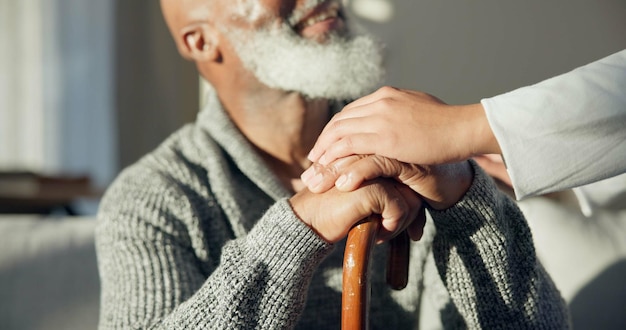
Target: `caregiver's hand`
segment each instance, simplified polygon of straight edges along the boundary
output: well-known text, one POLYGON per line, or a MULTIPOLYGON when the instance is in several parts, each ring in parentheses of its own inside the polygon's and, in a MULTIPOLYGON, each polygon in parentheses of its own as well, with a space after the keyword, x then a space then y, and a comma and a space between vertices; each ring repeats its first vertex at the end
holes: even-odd
POLYGON ((478 154, 501 153, 500 149, 487 120, 483 107, 480 103, 460 106, 448 105, 431 95, 420 92, 389 87, 383 87, 374 93, 361 98, 349 104, 328 123, 309 154, 309 160, 326 166, 337 159, 350 155, 374 154, 412 164, 440 164, 464 160, 478 154))

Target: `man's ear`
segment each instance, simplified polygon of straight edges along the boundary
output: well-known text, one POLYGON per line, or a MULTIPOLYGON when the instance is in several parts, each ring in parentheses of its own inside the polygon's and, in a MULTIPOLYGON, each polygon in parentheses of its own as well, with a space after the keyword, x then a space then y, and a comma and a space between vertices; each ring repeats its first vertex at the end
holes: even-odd
POLYGON ((190 60, 197 61, 213 61, 219 59, 221 55, 221 52, 219 48, 219 39, 215 30, 207 24, 193 24, 182 29, 179 36, 179 50, 182 56, 190 60))

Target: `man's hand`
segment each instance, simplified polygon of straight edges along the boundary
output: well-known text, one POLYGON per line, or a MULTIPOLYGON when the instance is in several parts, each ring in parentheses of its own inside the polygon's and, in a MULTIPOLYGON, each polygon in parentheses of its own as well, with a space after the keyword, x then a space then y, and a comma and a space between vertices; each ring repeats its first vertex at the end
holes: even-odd
POLYGON ((486 173, 495 178, 499 180, 503 183, 510 188, 513 188, 513 185, 503 160, 501 156, 496 154, 488 154, 486 155, 479 155, 472 158, 481 166, 481 167, 486 173))
POLYGON ((306 189, 299 192, 290 199, 290 203, 297 216, 328 242, 334 243, 345 237, 353 226, 361 220, 373 214, 378 214, 382 217, 381 228, 377 236, 378 242, 386 241, 407 228, 412 238, 419 240, 425 221, 421 199, 410 189, 397 181, 381 178, 365 182, 349 192, 339 190, 335 188, 327 189, 322 193, 314 193, 306 189))
POLYGON ((447 105, 436 97, 420 92, 389 87, 383 87, 374 93, 359 99, 349 104, 328 123, 309 154, 309 160, 325 165, 345 156, 374 154, 408 163, 428 165, 462 161, 474 155, 488 153, 500 153, 500 148, 492 132, 481 104, 458 106, 447 105))
POLYGON ((473 178, 473 172, 470 165, 467 161, 442 165, 424 166, 405 163, 379 156, 350 156, 335 161, 327 166, 315 164, 305 171, 301 177, 304 183, 312 192, 321 193, 331 189, 337 189, 343 191, 352 191, 359 188, 362 183, 377 177, 385 177, 392 178, 408 187, 421 196, 432 208, 440 210, 448 208, 460 200, 471 185, 473 178))

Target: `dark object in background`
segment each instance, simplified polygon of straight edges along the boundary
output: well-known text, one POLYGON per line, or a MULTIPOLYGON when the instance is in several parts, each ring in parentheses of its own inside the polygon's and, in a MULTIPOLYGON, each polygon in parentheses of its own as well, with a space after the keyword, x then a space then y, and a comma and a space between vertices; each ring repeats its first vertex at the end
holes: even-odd
POLYGON ((89 177, 81 175, 44 175, 31 172, 14 172, 0 172, 0 214, 50 214, 61 213, 69 215, 77 215, 78 213, 73 206, 79 199, 96 199, 102 194, 93 188, 89 177))

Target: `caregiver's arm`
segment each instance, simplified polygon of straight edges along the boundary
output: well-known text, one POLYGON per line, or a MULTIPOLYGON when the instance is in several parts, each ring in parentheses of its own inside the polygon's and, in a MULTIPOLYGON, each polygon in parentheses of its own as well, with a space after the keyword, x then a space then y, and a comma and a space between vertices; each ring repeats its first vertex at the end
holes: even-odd
POLYGON ((626 132, 623 128, 626 120, 626 50, 615 54, 554 78, 473 104, 460 106, 448 105, 433 96, 419 92, 385 87, 348 105, 332 119, 320 136, 309 157, 312 161, 327 164, 338 158, 353 154, 374 154, 414 164, 437 164, 457 161, 480 154, 491 153, 503 153, 518 198, 559 190, 599 180, 626 172, 626 132))
POLYGON ((505 94, 482 100, 490 126, 500 145, 517 198, 561 190, 597 181, 626 172, 626 96, 626 49, 617 53, 562 75, 505 94))

